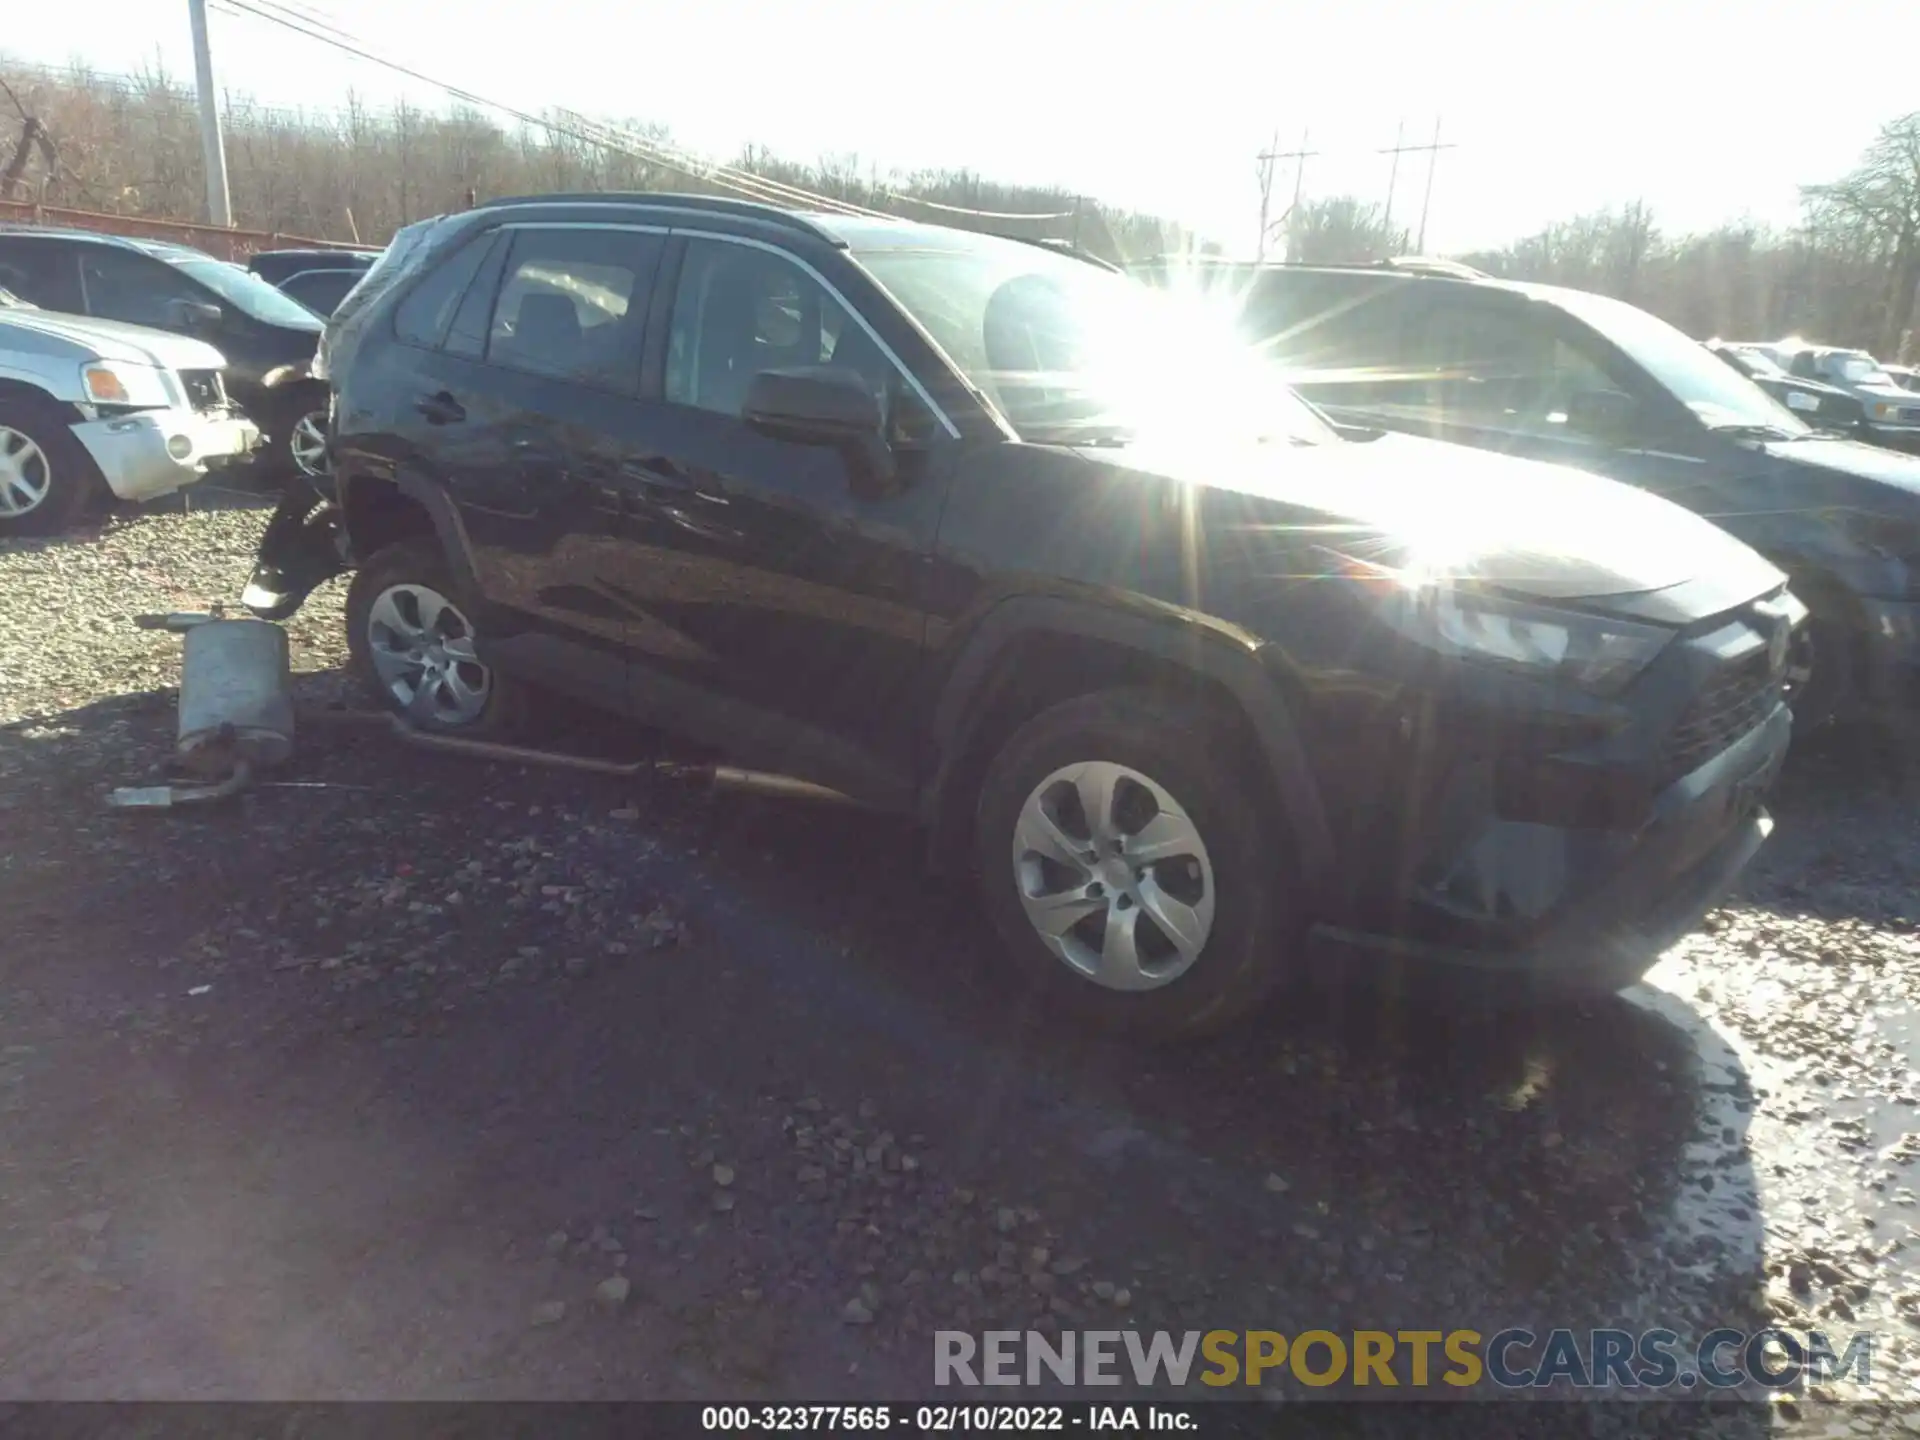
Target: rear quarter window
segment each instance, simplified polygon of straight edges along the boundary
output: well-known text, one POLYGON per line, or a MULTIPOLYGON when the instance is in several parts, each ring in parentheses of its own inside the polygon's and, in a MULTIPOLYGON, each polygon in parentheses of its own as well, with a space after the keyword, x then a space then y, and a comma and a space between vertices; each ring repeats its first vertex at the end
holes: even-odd
POLYGON ((491 232, 473 237, 437 262, 400 302, 394 317, 396 338, 407 344, 426 349, 438 348, 444 340, 458 306, 481 265, 494 238, 491 232))

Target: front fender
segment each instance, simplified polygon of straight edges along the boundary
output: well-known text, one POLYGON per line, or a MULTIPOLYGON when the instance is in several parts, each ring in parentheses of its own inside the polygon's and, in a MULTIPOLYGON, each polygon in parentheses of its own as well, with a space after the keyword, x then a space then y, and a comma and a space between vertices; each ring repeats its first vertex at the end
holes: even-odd
POLYGON ((1059 597, 1037 596, 1004 599, 978 621, 952 661, 932 707, 928 738, 932 756, 920 809, 936 836, 942 834, 958 802, 956 782, 992 700, 994 679, 1015 641, 1035 633, 1085 637, 1183 667, 1221 685, 1236 701, 1253 731, 1282 806, 1305 882, 1315 887, 1332 874, 1335 850, 1322 797, 1298 730, 1271 675, 1253 653, 1194 624, 1123 613, 1059 597))

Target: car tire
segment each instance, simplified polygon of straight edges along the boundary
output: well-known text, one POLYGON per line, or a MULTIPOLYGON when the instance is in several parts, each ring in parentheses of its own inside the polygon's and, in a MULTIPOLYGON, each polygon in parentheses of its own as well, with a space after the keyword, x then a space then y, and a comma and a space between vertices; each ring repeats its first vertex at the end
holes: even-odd
POLYGON ((346 609, 351 670, 370 695, 421 730, 493 739, 512 735, 524 727, 529 697, 523 684, 474 658, 473 608, 454 581, 449 567, 435 542, 411 540, 380 549, 358 568, 348 590, 346 609))
POLYGON ((54 405, 9 398, 0 400, 0 536, 48 535, 61 532, 77 522, 90 507, 107 493, 105 482, 91 456, 69 428, 69 421, 54 405))
POLYGON ((1255 797, 1246 779, 1258 767, 1220 715, 1140 688, 1100 692, 1056 705, 1017 728, 987 766, 976 810, 975 861, 984 901, 1023 995, 1095 1028, 1163 1042, 1195 1038, 1225 1029, 1259 1004, 1292 970, 1301 937, 1301 898, 1293 885, 1292 847, 1278 813, 1255 797), (1095 827, 1086 794, 1111 797, 1107 825, 1095 827), (1160 861, 1140 863, 1145 841, 1160 842, 1160 861), (1061 839, 1076 847, 1072 866, 1057 859, 1061 839))

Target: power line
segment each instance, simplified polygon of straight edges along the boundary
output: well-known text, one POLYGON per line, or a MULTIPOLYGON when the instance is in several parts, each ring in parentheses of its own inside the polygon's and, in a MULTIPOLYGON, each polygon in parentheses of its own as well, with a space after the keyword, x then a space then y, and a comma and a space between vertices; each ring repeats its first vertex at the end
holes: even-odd
MULTIPOLYGON (((657 164, 764 203, 791 205, 797 202, 834 213, 882 218, 881 212, 728 166, 707 162, 617 127, 566 112, 572 124, 564 126, 441 80, 373 52, 360 43, 314 29, 294 18, 275 0, 217 0, 223 7, 243 12, 434 87, 461 101, 488 108, 559 134, 657 164)), ((1056 219, 1065 217, 966 211, 958 207, 942 207, 953 213, 972 214, 980 218, 1056 219)))
MULTIPOLYGON (((842 213, 858 213, 858 207, 754 177, 733 178, 725 167, 705 166, 690 157, 685 159, 647 141, 641 146, 622 144, 602 135, 571 128, 438 79, 348 41, 319 32, 244 0, 222 0, 223 6, 252 15, 418 81, 436 87, 457 100, 499 112, 549 131, 663 166, 764 203, 782 203, 769 197, 788 190, 821 208, 842 213)), ((595 125, 593 129, 611 132, 611 128, 595 125)))

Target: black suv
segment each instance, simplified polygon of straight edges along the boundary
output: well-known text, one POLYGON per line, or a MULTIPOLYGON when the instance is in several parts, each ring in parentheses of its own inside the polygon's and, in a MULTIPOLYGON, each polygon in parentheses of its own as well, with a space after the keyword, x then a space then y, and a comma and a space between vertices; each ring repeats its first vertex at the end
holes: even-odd
POLYGON ((1776 568, 1694 515, 1613 483, 1399 436, 1348 443, 1241 345, 1146 286, 1038 245, 907 222, 803 215, 731 201, 601 194, 502 201, 405 231, 329 325, 319 361, 334 388, 331 483, 287 499, 269 527, 244 603, 274 619, 347 564, 351 661, 374 695, 419 727, 484 734, 512 726, 533 686, 551 687, 926 822, 933 861, 976 868, 988 910, 1029 982, 1101 1022, 1172 1035, 1223 1025, 1306 961, 1498 972, 1501 990, 1616 988, 1634 981, 1745 865, 1770 826, 1760 807, 1792 728, 1781 685, 1797 607, 1776 568))
POLYGON ((322 316, 329 316, 376 260, 380 251, 371 249, 306 249, 263 251, 250 256, 246 268, 322 316))
POLYGON ((1920 460, 1816 429, 1679 329, 1623 301, 1563 288, 1492 280, 1462 267, 1384 266, 1345 269, 1178 261, 1142 266, 1149 279, 1210 298, 1285 367, 1297 388, 1341 419, 1587 469, 1664 496, 1713 520, 1779 565, 1813 615, 1792 660, 1795 720, 1805 729, 1837 716, 1908 713, 1920 699, 1920 460))
POLYGON ((278 468, 316 475, 325 462, 325 388, 308 375, 323 323, 313 311, 241 267, 186 246, 94 232, 0 226, 0 285, 43 309, 82 314, 176 332, 214 344, 227 358, 226 382, 230 394, 267 436, 259 456, 278 468))

